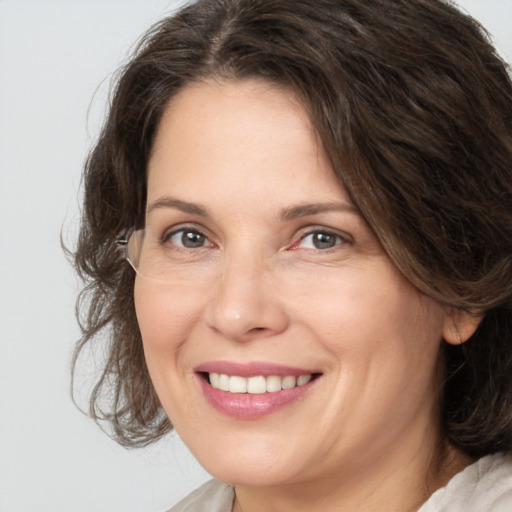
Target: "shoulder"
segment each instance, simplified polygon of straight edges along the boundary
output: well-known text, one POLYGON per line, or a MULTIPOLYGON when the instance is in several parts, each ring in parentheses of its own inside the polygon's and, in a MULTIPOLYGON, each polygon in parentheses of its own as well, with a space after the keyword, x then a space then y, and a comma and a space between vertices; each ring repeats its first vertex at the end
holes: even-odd
POLYGON ((426 503, 417 512, 512 512, 512 454, 497 453, 482 458, 466 468, 460 473, 454 476, 446 486, 436 491, 426 503))
POLYGON ((214 480, 210 480, 194 491, 167 512, 231 512, 234 498, 234 492, 232 487, 214 480))

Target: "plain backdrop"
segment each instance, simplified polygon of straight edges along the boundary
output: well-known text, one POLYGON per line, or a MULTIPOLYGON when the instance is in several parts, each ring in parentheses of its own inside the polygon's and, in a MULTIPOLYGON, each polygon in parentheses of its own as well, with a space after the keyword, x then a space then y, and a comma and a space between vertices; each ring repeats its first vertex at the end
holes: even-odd
MULTIPOLYGON (((101 123, 111 73, 125 60, 134 42, 153 22, 175 9, 179 2, 166 0, 0 0, 0 512, 158 512, 166 509, 208 477, 174 435, 149 448, 129 452, 115 444, 72 404, 69 391, 69 365, 72 347, 79 334, 74 317, 74 301, 79 285, 60 248, 60 233, 71 246, 77 231, 81 165, 101 123)), ((488 27, 509 63, 512 59, 512 0, 461 0, 461 5, 488 27)))

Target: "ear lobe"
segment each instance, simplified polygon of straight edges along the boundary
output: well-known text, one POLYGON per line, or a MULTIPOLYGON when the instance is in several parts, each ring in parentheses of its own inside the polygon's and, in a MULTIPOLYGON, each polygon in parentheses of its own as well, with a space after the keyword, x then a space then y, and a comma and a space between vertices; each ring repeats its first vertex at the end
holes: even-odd
POLYGON ((446 314, 443 327, 443 337, 446 342, 453 345, 459 345, 465 342, 474 334, 484 315, 483 313, 471 312, 464 311, 456 308, 451 308, 446 314))

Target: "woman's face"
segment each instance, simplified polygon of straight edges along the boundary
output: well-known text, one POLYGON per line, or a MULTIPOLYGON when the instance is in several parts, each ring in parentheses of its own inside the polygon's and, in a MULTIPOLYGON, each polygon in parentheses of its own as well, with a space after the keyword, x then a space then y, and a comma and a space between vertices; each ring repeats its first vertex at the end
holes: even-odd
POLYGON ((158 396, 174 427, 204 467, 220 480, 241 485, 278 485, 351 474, 393 461, 398 467, 428 448, 436 432, 436 419, 439 345, 448 319, 442 306, 418 292, 395 268, 337 179, 303 108, 290 93, 258 81, 230 81, 221 83, 207 82, 187 87, 171 101, 160 124, 149 165, 146 231, 163 245, 165 285, 137 276, 135 290, 136 307, 148 368, 158 396))

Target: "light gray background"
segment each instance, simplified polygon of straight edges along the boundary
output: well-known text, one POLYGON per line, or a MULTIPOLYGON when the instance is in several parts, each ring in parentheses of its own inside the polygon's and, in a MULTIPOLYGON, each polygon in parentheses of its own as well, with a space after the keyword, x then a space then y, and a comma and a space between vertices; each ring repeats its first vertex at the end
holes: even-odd
MULTIPOLYGON (((150 25, 179 4, 175 0, 0 0, 0 512, 155 512, 164 510, 208 477, 173 435, 155 446, 139 451, 128 451, 111 442, 91 421, 76 410, 69 397, 69 364, 72 346, 79 335, 74 318, 74 299, 79 285, 60 249, 59 237, 62 227, 65 240, 72 244, 76 232, 81 165, 101 122, 109 75, 126 57, 134 41, 150 25)), ((512 0, 463 0, 459 3, 490 29, 507 61, 512 61, 512 0)))

